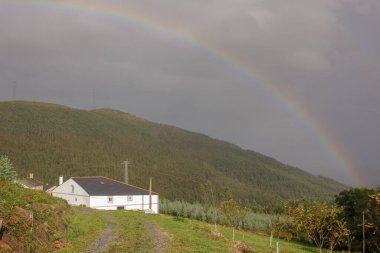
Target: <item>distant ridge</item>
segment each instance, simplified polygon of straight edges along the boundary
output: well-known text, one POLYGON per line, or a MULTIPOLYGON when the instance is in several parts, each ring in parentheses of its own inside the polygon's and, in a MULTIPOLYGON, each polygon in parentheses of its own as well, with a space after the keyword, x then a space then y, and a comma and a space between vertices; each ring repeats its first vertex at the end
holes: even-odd
POLYGON ((192 201, 212 202, 231 197, 242 201, 248 205, 266 205, 281 200, 296 198, 328 198, 348 187, 331 179, 311 174, 294 167, 283 164, 272 158, 253 151, 243 149, 231 143, 213 139, 205 135, 188 131, 175 127, 148 121, 128 113, 111 109, 81 110, 54 104, 23 101, 0 101, 0 154, 6 154, 12 159, 18 172, 25 177, 30 171, 39 179, 51 183, 56 183, 60 174, 66 177, 77 176, 105 176, 122 180, 124 171, 121 162, 127 159, 131 162, 129 178, 131 183, 147 188, 149 175, 153 177, 154 190, 160 192, 161 196, 173 199, 177 198, 192 201))

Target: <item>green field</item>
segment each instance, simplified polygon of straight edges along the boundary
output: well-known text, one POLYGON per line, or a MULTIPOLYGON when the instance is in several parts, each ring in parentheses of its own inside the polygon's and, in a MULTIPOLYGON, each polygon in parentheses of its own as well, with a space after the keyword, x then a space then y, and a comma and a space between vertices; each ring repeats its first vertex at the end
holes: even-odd
MULTIPOLYGON (((193 220, 178 218, 166 215, 151 215, 133 211, 100 211, 90 210, 86 208, 76 208, 75 213, 81 217, 85 214, 87 219, 77 219, 74 226, 69 226, 68 234, 75 234, 75 236, 69 236, 70 246, 66 249, 59 252, 66 253, 74 253, 83 251, 85 247, 90 247, 96 235, 109 226, 107 220, 113 222, 114 239, 101 252, 107 253, 128 252, 219 252, 239 252, 234 250, 234 245, 243 245, 252 252, 275 252, 276 239, 273 239, 273 247, 269 248, 269 237, 265 235, 248 231, 235 231, 235 242, 232 241, 232 229, 221 226, 216 226, 216 230, 214 225, 193 220), (215 230, 220 233, 221 238, 213 236, 215 230), (88 222, 91 220, 100 222, 88 222)), ((279 240, 280 252, 296 253, 307 252, 319 252, 316 248, 299 243, 279 240)))
MULTIPOLYGON (((269 248, 269 236, 262 233, 239 230, 235 231, 235 241, 232 240, 232 228, 211 224, 195 220, 175 216, 163 215, 151 215, 136 211, 103 211, 81 207, 71 207, 60 199, 54 198, 44 193, 27 189, 0 179, 0 218, 3 222, 4 234, 0 246, 0 252, 25 252, 29 253, 38 252, 47 252, 74 253, 87 252, 96 253, 151 252, 237 252, 237 248, 244 248, 253 252, 275 252, 274 248, 276 240, 273 240, 273 247, 269 248)), ((279 240, 281 252, 317 252, 318 250, 313 247, 295 242, 279 240)))
MULTIPOLYGON (((231 248, 233 244, 232 239, 232 229, 224 226, 216 226, 216 230, 214 225, 202 222, 186 219, 176 219, 175 217, 163 215, 159 215, 157 216, 148 216, 147 218, 160 226, 163 230, 167 231, 173 236, 174 252, 179 248, 183 248, 185 252, 231 252, 231 248), (216 231, 221 233, 223 237, 218 240, 213 239, 211 235, 210 235, 212 231, 216 231)), ((273 239, 273 247, 269 248, 270 237, 265 235, 248 231, 239 231, 235 231, 235 240, 243 242, 249 246, 254 252, 274 252, 276 239, 273 239)), ((313 247, 312 247, 297 243, 279 240, 279 243, 281 252, 316 252, 317 250, 313 247)))

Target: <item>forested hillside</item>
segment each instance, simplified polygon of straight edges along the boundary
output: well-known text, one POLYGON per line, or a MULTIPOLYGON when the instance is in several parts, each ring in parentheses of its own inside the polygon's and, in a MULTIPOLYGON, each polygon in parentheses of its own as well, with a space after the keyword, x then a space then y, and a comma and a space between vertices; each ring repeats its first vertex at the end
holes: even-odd
POLYGON ((274 159, 223 141, 213 139, 205 135, 188 131, 174 127, 150 122, 121 111, 105 109, 90 111, 80 110, 58 105, 32 102, 0 102, 0 154, 5 154, 10 157, 20 175, 25 176, 32 171, 37 179, 56 184, 60 174, 67 178, 72 176, 101 175, 122 180, 124 171, 122 162, 127 159, 131 162, 129 177, 132 184, 147 187, 149 180, 149 176, 153 176, 153 189, 165 197, 171 199, 178 198, 190 201, 202 201, 213 202, 230 196, 250 204, 268 204, 278 200, 303 197, 308 198, 331 197, 346 187, 330 179, 314 175, 281 163, 274 159))

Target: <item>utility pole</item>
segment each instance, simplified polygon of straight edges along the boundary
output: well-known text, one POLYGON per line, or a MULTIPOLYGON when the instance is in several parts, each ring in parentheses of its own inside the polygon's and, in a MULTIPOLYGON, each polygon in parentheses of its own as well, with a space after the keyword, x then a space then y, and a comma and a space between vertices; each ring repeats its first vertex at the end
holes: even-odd
POLYGON ((149 208, 151 212, 152 210, 152 177, 150 177, 149 190, 149 208))
POLYGON ((362 226, 363 240, 363 253, 365 253, 365 214, 363 210, 363 217, 362 215, 363 222, 362 226))
POLYGON ((124 177, 125 183, 129 184, 127 183, 129 183, 128 171, 128 167, 129 163, 127 160, 122 163, 123 164, 125 165, 125 171, 124 175, 125 179, 124 177))

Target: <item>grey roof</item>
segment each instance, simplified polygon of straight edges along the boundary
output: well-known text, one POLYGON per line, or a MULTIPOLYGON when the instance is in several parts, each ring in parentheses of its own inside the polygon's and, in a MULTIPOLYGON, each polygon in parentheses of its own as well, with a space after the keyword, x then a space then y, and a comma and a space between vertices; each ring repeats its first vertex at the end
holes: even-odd
MULTIPOLYGON (((148 195, 150 191, 131 185, 127 184, 123 182, 104 177, 73 177, 72 179, 79 185, 91 196, 110 196, 131 195, 148 195)), ((158 194, 153 192, 152 192, 152 194, 158 194)))
POLYGON ((36 187, 42 186, 45 185, 41 182, 33 178, 25 178, 21 180, 20 179, 20 183, 27 187, 31 188, 36 187))

